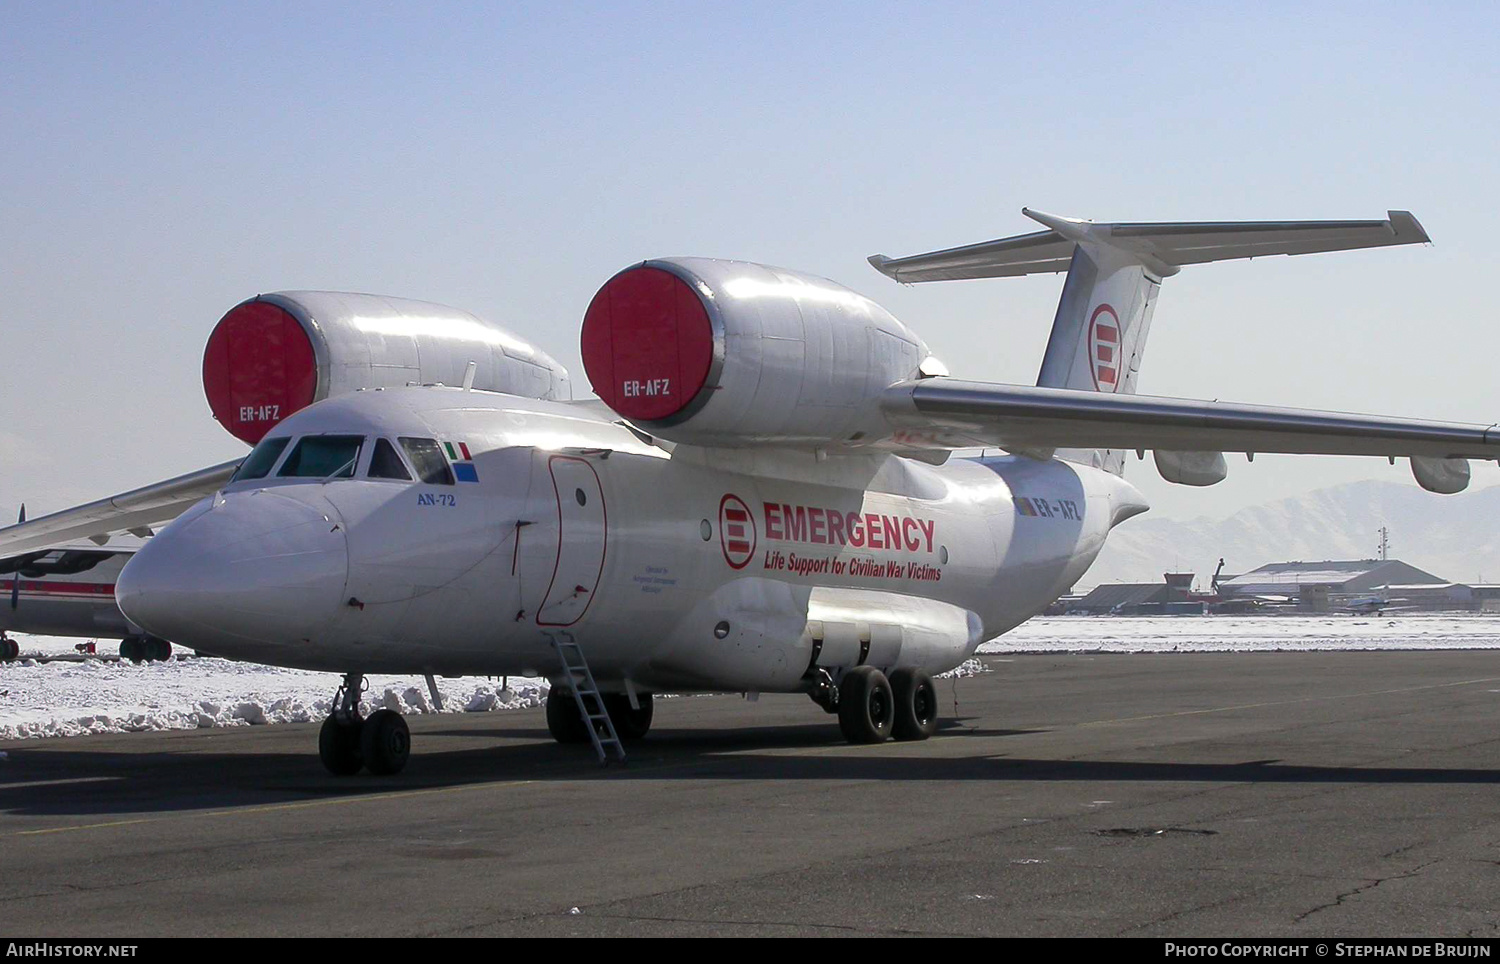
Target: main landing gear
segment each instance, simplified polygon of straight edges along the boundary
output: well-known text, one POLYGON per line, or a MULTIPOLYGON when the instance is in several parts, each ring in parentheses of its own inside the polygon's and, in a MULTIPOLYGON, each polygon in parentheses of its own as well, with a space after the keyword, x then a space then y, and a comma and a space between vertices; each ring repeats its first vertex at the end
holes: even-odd
POLYGON ((3 632, 0 632, 0 662, 6 662, 14 660, 18 658, 20 653, 19 643, 11 638, 3 632))
POLYGON ((398 773, 406 765, 410 752, 409 728, 400 714, 388 709, 379 709, 363 720, 359 715, 359 701, 365 682, 361 674, 351 673, 346 675, 336 695, 333 709, 323 723, 319 737, 319 756, 326 769, 336 776, 352 776, 365 769, 376 776, 398 773))
MULTIPOLYGON (((549 732, 557 742, 565 744, 589 743, 589 735, 573 694, 562 686, 554 686, 549 691, 546 703, 546 718, 549 732)), ((604 694, 602 698, 605 710, 613 723, 617 734, 622 741, 633 741, 643 739, 649 731, 653 716, 652 694, 637 694, 638 709, 632 707, 626 694, 604 694)))
POLYGON ((927 739, 936 732, 938 703, 935 685, 928 674, 918 669, 904 668, 893 671, 889 677, 873 666, 858 666, 846 672, 835 690, 825 673, 815 684, 811 695, 825 710, 838 713, 841 732, 849 742, 857 744, 881 743, 890 737, 903 741, 927 739))
POLYGON ((122 639, 119 650, 121 660, 128 660, 135 663, 170 660, 172 656, 172 644, 167 640, 152 636, 133 636, 122 639))

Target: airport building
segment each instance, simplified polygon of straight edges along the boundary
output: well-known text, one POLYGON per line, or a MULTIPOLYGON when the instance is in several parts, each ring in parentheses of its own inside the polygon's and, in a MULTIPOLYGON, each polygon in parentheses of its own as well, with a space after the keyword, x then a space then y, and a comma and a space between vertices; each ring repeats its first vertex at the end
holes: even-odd
POLYGON ((1320 595, 1332 598, 1369 594, 1390 586, 1431 586, 1448 585, 1444 579, 1400 561, 1375 559, 1369 560, 1272 563, 1219 582, 1219 591, 1224 598, 1255 596, 1286 596, 1309 600, 1320 595))
POLYGON ((1133 615, 1183 615, 1202 614, 1207 610, 1201 598, 1195 599, 1192 590, 1194 573, 1165 573, 1163 582, 1138 584, 1122 583, 1100 585, 1084 596, 1068 603, 1067 611, 1075 613, 1133 615))
POLYGON ((1225 614, 1357 610, 1475 611, 1500 612, 1500 585, 1452 583, 1400 560, 1361 560, 1271 563, 1246 573, 1220 577, 1215 591, 1193 592, 1193 573, 1166 573, 1161 583, 1102 583, 1083 595, 1064 596, 1049 610, 1048 614, 1129 615, 1188 615, 1208 612, 1225 614))

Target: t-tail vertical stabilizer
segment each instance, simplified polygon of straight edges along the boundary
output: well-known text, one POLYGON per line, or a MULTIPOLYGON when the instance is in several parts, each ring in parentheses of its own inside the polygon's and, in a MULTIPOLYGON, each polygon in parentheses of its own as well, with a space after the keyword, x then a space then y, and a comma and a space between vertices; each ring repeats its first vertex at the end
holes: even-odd
MULTIPOLYGON (((1186 265, 1280 254, 1292 255, 1426 242, 1428 235, 1410 212, 1390 211, 1386 220, 1329 221, 1099 223, 1060 217, 1024 208, 1021 212, 1048 230, 896 259, 872 255, 871 265, 901 283, 1004 277, 1064 271, 1067 275, 1037 382, 1038 387, 1133 395, 1161 283, 1186 265)), ((1223 458, 1217 453, 1155 452, 1158 468, 1169 481, 1198 485, 1210 484, 1224 478, 1223 458)), ((1059 450, 1056 456, 1121 472, 1125 453, 1119 449, 1059 450)))

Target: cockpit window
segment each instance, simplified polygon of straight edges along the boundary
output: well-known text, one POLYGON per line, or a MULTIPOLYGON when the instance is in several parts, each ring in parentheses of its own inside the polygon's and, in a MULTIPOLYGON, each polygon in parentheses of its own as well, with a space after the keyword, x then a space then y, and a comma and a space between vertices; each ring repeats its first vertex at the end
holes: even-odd
POLYGON ((433 439, 400 437, 399 441, 406 452, 421 481, 431 484, 453 485, 454 481, 452 471, 437 442, 433 439))
POLYGON ((263 439, 244 460, 232 478, 231 482, 263 478, 267 476, 278 458, 289 442, 290 438, 280 437, 263 439))
POLYGON ((278 473, 278 477, 327 478, 343 478, 352 477, 364 439, 360 436, 328 435, 304 436, 288 456, 278 473))
POLYGON ((374 479, 389 479, 411 481, 411 476, 392 444, 384 438, 376 438, 368 471, 368 477, 374 479))

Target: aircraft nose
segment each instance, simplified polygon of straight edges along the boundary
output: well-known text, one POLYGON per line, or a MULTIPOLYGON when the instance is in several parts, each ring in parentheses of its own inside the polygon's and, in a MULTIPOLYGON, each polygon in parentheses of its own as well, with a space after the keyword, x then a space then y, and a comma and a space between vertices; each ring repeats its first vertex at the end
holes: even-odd
POLYGON ((338 612, 347 578, 347 552, 344 534, 335 511, 320 495, 280 493, 267 489, 218 495, 192 509, 147 542, 127 564, 116 581, 116 600, 127 617, 148 632, 190 647, 232 656, 246 646, 292 645, 316 639, 338 612))

